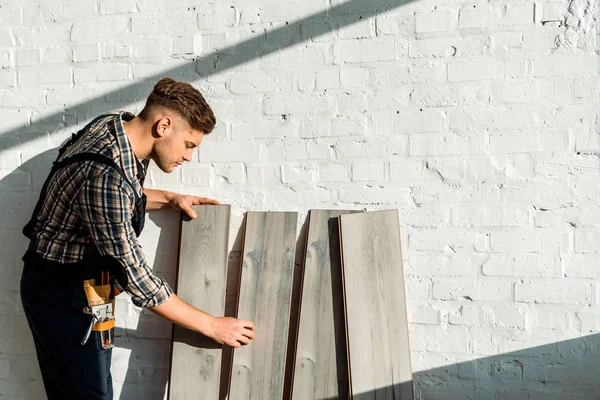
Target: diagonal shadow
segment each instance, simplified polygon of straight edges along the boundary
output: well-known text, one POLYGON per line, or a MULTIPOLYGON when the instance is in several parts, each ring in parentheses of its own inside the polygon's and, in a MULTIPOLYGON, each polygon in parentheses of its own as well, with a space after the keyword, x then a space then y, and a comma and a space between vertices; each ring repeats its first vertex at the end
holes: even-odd
POLYGON ((332 32, 337 29, 354 24, 405 5, 414 0, 351 0, 293 22, 286 22, 283 26, 267 31, 263 34, 213 52, 190 62, 147 77, 142 80, 82 102, 33 121, 29 126, 18 127, 0 132, 0 152, 39 138, 52 131, 69 128, 86 119, 109 110, 117 109, 143 98, 148 94, 156 81, 165 76, 171 76, 186 81, 192 81, 219 73, 279 51, 332 32))

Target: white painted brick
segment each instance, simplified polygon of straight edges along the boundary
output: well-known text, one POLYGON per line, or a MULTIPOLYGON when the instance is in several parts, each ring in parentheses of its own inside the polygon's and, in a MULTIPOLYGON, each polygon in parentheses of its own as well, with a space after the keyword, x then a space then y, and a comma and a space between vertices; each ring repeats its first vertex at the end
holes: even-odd
POLYGON ((526 3, 524 4, 507 4, 504 8, 503 13, 499 21, 499 25, 511 25, 509 26, 519 25, 534 24, 534 3, 526 3))
POLYGON ((533 61, 533 76, 545 76, 566 75, 589 74, 597 73, 597 69, 600 59, 597 55, 589 54, 580 54, 567 56, 563 55, 552 55, 546 56, 538 60, 533 61))
POLYGON ((385 164, 382 162, 355 162, 352 167, 352 181, 377 181, 385 179, 385 164))
POLYGON ((494 79, 498 79, 504 77, 505 71, 505 66, 504 62, 500 60, 482 59, 473 61, 454 63, 450 63, 448 66, 448 77, 449 81, 470 81, 494 79))
POLYGON ((214 164, 215 174, 218 178, 224 179, 226 183, 232 184, 243 183, 245 180, 245 164, 238 162, 237 163, 219 164, 214 164))
POLYGON ((408 247, 413 250, 428 251, 443 251, 447 250, 456 251, 457 249, 469 251, 485 251, 486 245, 486 235, 482 233, 472 232, 447 232, 449 231, 442 232, 432 231, 423 229, 418 232, 409 234, 408 247))
POLYGON ((408 112, 403 111, 396 114, 398 131, 402 133, 441 132, 445 131, 445 116, 443 112, 437 111, 432 111, 424 110, 426 111, 408 112))
POLYGON ((6 68, 12 68, 14 63, 14 54, 12 50, 10 49, 4 49, 0 50, 0 70, 4 70, 6 68))
POLYGON ((394 205, 394 207, 398 207, 401 205, 405 205, 410 203, 410 190, 405 188, 396 188, 391 186, 381 185, 376 187, 358 186, 347 189, 341 189, 339 192, 339 198, 342 203, 357 205, 367 204, 388 205, 394 205))
POLYGON ((306 145, 308 156, 311 159, 331 159, 334 153, 333 149, 333 145, 327 143, 315 142, 308 142, 306 145))
POLYGON ((116 81, 125 80, 128 78, 129 70, 129 66, 126 64, 106 64, 82 68, 74 68, 74 77, 75 83, 82 83, 98 81, 116 81))
POLYGON ((299 96, 297 95, 289 96, 270 95, 263 100, 265 114, 270 115, 293 114, 329 115, 333 112, 334 106, 333 99, 329 96, 299 96))
POLYGON ((63 84, 72 82, 72 71, 69 65, 57 65, 50 68, 41 65, 37 66, 23 67, 18 70, 18 84, 23 86, 42 85, 63 84))
POLYGON ((301 92, 313 91, 315 89, 316 85, 315 78, 313 74, 311 73, 307 73, 305 74, 300 74, 298 77, 298 90, 301 92))
POLYGON ((588 333, 589 332, 596 333, 600 331, 600 313, 596 312, 578 312, 576 315, 581 324, 581 328, 582 332, 588 333))
POLYGON ((594 228, 578 228, 575 232, 575 236, 574 240, 575 246, 575 252, 580 253, 600 253, 600 233, 594 228))
POLYGON ((423 175, 423 170, 424 166, 422 161, 408 161, 402 162, 390 162, 390 180, 416 180, 420 179, 423 175))
POLYGON ((16 45, 15 40, 13 35, 8 28, 0 28, 0 47, 10 47, 16 45))
POLYGON ((586 278, 595 279, 600 277, 600 272, 597 264, 600 262, 600 256, 596 254, 571 254, 566 257, 565 264, 565 276, 577 278, 586 278))
POLYGON ((329 163, 323 163, 318 165, 318 180, 321 182, 344 182, 350 180, 350 170, 349 166, 343 164, 329 163))
MULTIPOLYGON (((559 309, 543 309, 538 307, 529 311, 527 314, 527 318, 532 327, 548 329, 552 329, 564 331, 569 329, 571 324, 571 318, 570 313, 559 309)), ((579 313, 577 315, 579 316, 583 313, 579 313)))
POLYGON ((340 71, 340 88, 363 88, 367 86, 369 79, 369 73, 367 69, 359 68, 342 68, 340 71))
POLYGON ((504 302, 513 300, 512 292, 510 283, 500 282, 491 282, 457 281, 450 281, 442 281, 434 282, 433 289, 433 297, 439 300, 482 301, 499 301, 504 302))
POLYGON ((542 9, 541 18, 540 22, 542 23, 559 21, 563 21, 567 13, 568 4, 564 3, 545 2, 541 7, 542 9))
POLYGON ((201 186, 203 187, 211 185, 213 169, 212 167, 204 166, 197 166, 187 165, 181 169, 181 180, 184 185, 191 186, 201 186))
POLYGON ((440 11, 422 12, 415 13, 416 25, 416 33, 437 32, 442 32, 452 30, 456 24, 455 22, 456 18, 455 14, 451 11, 447 10, 438 10, 440 11))
POLYGON ((485 310, 481 307, 473 306, 461 306, 459 310, 455 313, 451 313, 449 316, 449 323, 453 325, 480 326, 489 323, 489 317, 486 318, 485 310))
POLYGON ((173 50, 174 54, 202 54, 202 37, 198 34, 194 35, 190 35, 182 36, 174 38, 173 43, 173 50))
POLYGON ((494 135, 490 137, 490 150, 493 154, 504 153, 516 153, 525 152, 563 150, 567 148, 568 136, 565 132, 529 132, 525 132, 501 134, 502 135, 494 135))
MULTIPOLYGON (((417 276, 445 276, 452 277, 467 276, 471 275, 474 269, 480 269, 481 262, 482 257, 469 253, 454 253, 450 255, 438 255, 441 253, 424 254, 420 251, 419 253, 410 256, 406 265, 406 271, 417 276)), ((411 225, 413 222, 436 227, 447 224, 447 213, 439 215, 438 217, 430 218, 431 222, 426 221, 425 213, 420 213, 418 217, 413 217, 405 211, 400 222, 411 225)), ((426 214, 431 216, 431 211, 426 214)))
POLYGON ((71 38, 74 42, 85 41, 101 37, 126 35, 129 28, 130 18, 122 16, 110 16, 107 17, 91 19, 87 18, 84 20, 77 20, 73 25, 71 32, 71 38))
POLYGON ((53 47, 48 47, 42 50, 42 57, 41 59, 44 64, 54 64, 58 63, 61 64, 68 63, 72 61, 72 48, 65 46, 51 46, 53 47))
POLYGON ((39 64, 41 57, 39 49, 29 49, 25 50, 19 50, 17 53, 17 64, 18 66, 39 64))
POLYGON ((482 137, 464 137, 445 135, 414 135, 410 137, 410 156, 440 155, 457 155, 482 154, 484 150, 484 142, 482 137))
POLYGON ((421 307, 409 307, 408 312, 408 322, 415 324, 436 325, 440 323, 439 311, 429 307, 419 306, 421 307))
POLYGON ((409 47, 409 56, 412 58, 422 58, 431 57, 435 58, 444 57, 468 57, 481 55, 485 53, 486 49, 486 41, 484 36, 472 35, 464 37, 456 36, 431 39, 420 39, 410 42, 409 47))
POLYGON ((523 34, 520 32, 503 32, 490 35, 491 47, 496 51, 507 52, 516 48, 521 45, 523 38, 523 34))
POLYGON ((281 169, 277 166, 246 166, 247 174, 248 184, 282 184, 281 173, 281 169))
POLYGON ((375 36, 375 19, 370 19, 363 20, 363 21, 341 26, 338 31, 338 37, 342 39, 356 39, 369 38, 375 36))
POLYGON ((99 3, 100 14, 114 14, 129 13, 133 13, 137 11, 136 2, 135 0, 101 0, 99 3))
POLYGON ((523 252, 541 252, 541 236, 538 232, 527 229, 513 229, 500 232, 492 232, 490 245, 493 251, 498 252, 518 253, 523 252))
POLYGON ((95 61, 99 59, 99 49, 97 45, 81 45, 83 46, 78 46, 73 49, 73 61, 78 62, 95 61))
POLYGON ((316 73, 316 90, 322 90, 336 88, 340 88, 340 70, 336 68, 337 69, 325 69, 321 70, 316 73))
POLYGON ((294 165, 286 164, 282 166, 282 181, 285 183, 310 183, 316 181, 317 175, 317 170, 316 166, 312 165, 306 165, 300 164, 294 165))
POLYGON ((0 69, 0 88, 8 88, 12 87, 16 85, 16 72, 5 70, 0 69))
POLYGON ((484 86, 452 86, 446 85, 442 86, 438 86, 432 87, 419 87, 413 90, 410 95, 410 99, 413 104, 419 108, 469 106, 483 102, 487 102, 489 97, 489 89, 484 86))
POLYGON ((230 86, 230 90, 234 93, 256 93, 265 92, 288 91, 292 90, 293 80, 293 76, 285 72, 281 73, 277 72, 262 73, 258 71, 242 71, 234 74, 231 79, 230 86))
POLYGON ((377 157, 385 155, 385 147, 382 141, 361 139, 362 140, 342 141, 338 141, 332 146, 335 152, 335 156, 339 159, 348 158, 377 157))
POLYGON ((347 118, 336 118, 332 123, 331 132, 333 136, 347 136, 362 135, 366 133, 367 128, 366 124, 364 120, 360 120, 347 118))
POLYGON ((528 254, 514 254, 509 255, 499 254, 492 254, 489 260, 485 262, 482 268, 483 274, 489 276, 537 277, 559 277, 562 275, 560 262, 555 255, 542 255, 534 253, 528 254))
POLYGON ((571 283, 554 280, 544 282, 526 281, 522 283, 517 283, 515 287, 515 298, 516 302, 546 304, 577 304, 581 305, 590 304, 592 292, 590 284, 582 283, 571 283))
POLYGON ((478 28, 491 27, 494 22, 494 16, 492 6, 485 4, 475 4, 471 5, 466 5, 461 8, 459 13, 458 26, 460 28, 478 28))
POLYGON ((473 227, 478 226, 490 226, 503 227, 514 226, 516 227, 526 225, 529 219, 528 212, 522 209, 503 206, 489 205, 491 206, 462 207, 454 210, 454 225, 457 226, 473 227))
POLYGON ((364 63, 382 61, 395 60, 396 46, 394 41, 381 39, 374 40, 370 39, 360 39, 347 43, 345 42, 334 45, 334 48, 336 64, 353 63, 364 63))

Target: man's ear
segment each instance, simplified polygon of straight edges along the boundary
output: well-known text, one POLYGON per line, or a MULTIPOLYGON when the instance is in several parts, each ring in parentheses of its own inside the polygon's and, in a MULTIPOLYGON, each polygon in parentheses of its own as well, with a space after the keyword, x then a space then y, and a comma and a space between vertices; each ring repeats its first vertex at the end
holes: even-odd
POLYGON ((165 137, 169 135, 172 129, 173 123, 173 119, 167 116, 162 116, 157 122, 155 125, 156 127, 156 134, 160 137, 165 137))

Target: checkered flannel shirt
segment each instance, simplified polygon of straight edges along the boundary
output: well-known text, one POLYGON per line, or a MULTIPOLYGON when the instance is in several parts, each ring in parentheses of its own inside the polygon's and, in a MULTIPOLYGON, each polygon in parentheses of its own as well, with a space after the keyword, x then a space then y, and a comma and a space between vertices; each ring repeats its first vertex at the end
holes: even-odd
MULTIPOLYGON (((114 257, 124 266, 129 281, 125 291, 129 293, 134 304, 140 307, 154 307, 167 300, 173 292, 167 283, 154 275, 148 265, 131 223, 135 202, 134 192, 115 169, 89 160, 68 165, 57 171, 50 182, 34 231, 34 249, 43 258, 62 263, 77 262, 97 249, 101 255, 114 257)), ((134 116, 126 111, 102 115, 79 140, 66 150, 61 159, 81 152, 91 152, 109 157, 117 163, 141 196, 148 160, 140 162, 135 155, 124 130, 123 121, 131 120, 134 116)))

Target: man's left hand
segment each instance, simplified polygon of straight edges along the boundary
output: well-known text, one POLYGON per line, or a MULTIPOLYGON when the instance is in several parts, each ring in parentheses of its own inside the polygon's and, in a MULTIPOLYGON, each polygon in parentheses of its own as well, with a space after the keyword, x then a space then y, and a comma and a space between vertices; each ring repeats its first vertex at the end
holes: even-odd
POLYGON ((193 219, 197 218, 197 215, 191 206, 194 205, 200 205, 207 204, 218 205, 221 203, 216 200, 208 198, 189 195, 176 194, 170 199, 170 204, 174 209, 183 211, 187 214, 193 219))

